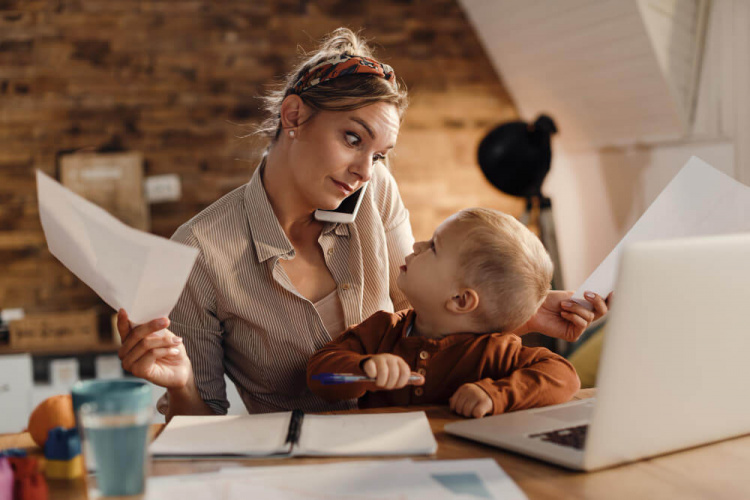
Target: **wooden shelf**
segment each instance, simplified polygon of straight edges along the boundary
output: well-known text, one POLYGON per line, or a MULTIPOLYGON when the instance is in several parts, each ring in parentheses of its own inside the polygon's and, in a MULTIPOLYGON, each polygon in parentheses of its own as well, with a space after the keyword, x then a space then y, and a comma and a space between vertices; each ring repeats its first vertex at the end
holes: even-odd
POLYGON ((75 355, 105 353, 116 353, 120 346, 114 343, 99 343, 101 344, 88 345, 52 346, 47 347, 25 348, 14 348, 7 346, 0 346, 0 355, 21 354, 30 354, 34 356, 61 355, 75 355))

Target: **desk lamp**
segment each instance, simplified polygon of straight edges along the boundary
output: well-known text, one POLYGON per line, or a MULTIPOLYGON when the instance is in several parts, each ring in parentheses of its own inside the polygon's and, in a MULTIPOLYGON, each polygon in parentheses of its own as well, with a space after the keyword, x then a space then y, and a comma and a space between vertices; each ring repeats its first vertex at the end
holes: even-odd
POLYGON ((558 131, 555 123, 549 116, 542 114, 532 123, 521 121, 513 121, 504 123, 491 130, 480 143, 478 150, 478 162, 483 173, 491 184, 506 194, 526 198, 526 209, 521 219, 530 229, 538 235, 551 257, 555 267, 552 283, 552 289, 563 289, 554 224, 551 211, 551 200, 542 194, 541 187, 550 168, 551 160, 550 136, 558 131))

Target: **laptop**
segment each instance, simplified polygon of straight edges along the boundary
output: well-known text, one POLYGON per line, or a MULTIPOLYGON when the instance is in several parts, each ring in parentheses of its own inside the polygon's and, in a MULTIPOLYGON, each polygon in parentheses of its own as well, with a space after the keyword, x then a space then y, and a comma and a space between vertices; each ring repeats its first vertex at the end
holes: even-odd
POLYGON ((740 234, 634 243, 624 249, 598 371, 596 398, 447 424, 444 429, 449 433, 527 455, 575 470, 595 470, 750 433, 750 370, 748 360, 750 349, 750 234, 740 234))

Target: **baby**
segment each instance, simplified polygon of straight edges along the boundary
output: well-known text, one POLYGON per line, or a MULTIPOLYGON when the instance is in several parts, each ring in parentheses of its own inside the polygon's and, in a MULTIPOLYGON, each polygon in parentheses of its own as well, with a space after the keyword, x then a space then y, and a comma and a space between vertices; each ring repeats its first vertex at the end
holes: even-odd
POLYGON ((513 331, 522 325, 536 312, 548 293, 553 270, 551 261, 539 239, 513 217, 493 210, 474 208, 460 211, 447 219, 437 228, 429 241, 415 243, 413 253, 406 258, 396 282, 414 308, 394 313, 381 311, 349 329, 315 353, 307 363, 308 386, 326 400, 359 399, 360 408, 430 404, 447 404, 458 414, 475 417, 565 402, 579 389, 580 383, 574 368, 563 358, 546 349, 525 347, 513 331), (364 374, 375 381, 323 385, 314 376, 325 372, 364 374))

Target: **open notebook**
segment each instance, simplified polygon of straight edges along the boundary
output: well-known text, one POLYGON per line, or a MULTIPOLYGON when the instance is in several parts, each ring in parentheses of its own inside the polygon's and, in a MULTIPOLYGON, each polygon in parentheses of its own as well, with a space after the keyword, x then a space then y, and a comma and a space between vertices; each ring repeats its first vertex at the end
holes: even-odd
POLYGON ((149 448, 155 458, 225 457, 230 456, 259 457, 277 455, 294 456, 374 456, 397 455, 423 455, 435 453, 437 445, 426 416, 424 412, 389 413, 385 414, 307 415, 299 411, 278 413, 230 416, 175 416, 149 448))

